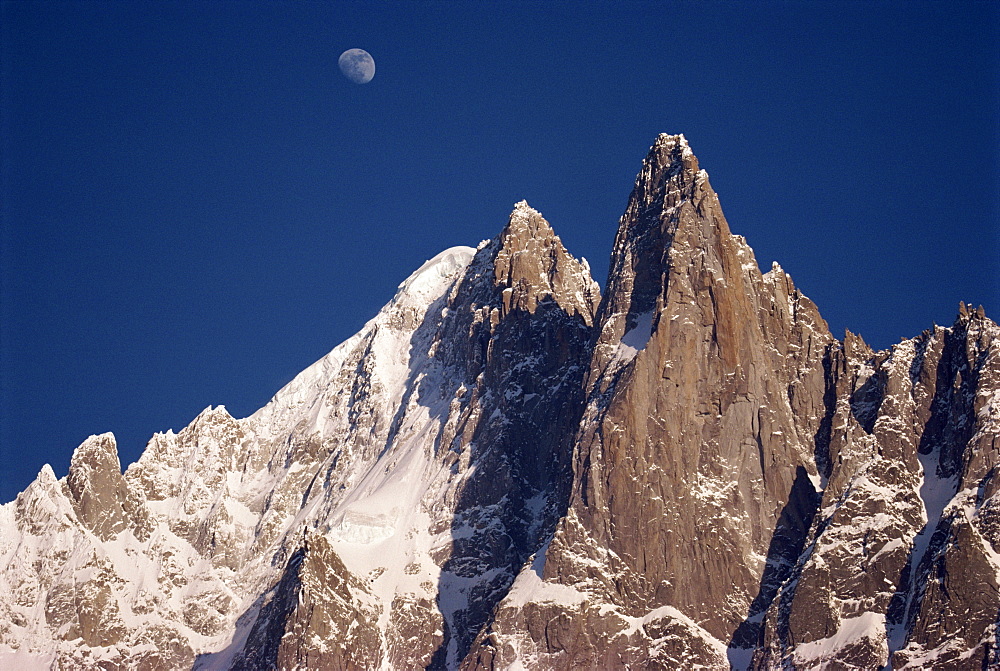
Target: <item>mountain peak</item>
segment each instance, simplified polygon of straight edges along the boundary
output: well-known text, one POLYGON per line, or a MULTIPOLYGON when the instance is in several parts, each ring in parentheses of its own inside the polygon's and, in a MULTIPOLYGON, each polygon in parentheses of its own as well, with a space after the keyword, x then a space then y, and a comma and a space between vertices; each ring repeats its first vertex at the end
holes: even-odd
POLYGON ((685 169, 695 172, 699 172, 699 165, 697 159, 683 134, 672 135, 664 133, 657 137, 650 149, 646 162, 651 163, 661 168, 672 168, 668 171, 672 173, 685 169))
POLYGON ((455 246, 441 252, 425 262, 399 285, 394 303, 415 301, 421 304, 427 304, 438 297, 444 290, 469 264, 476 252, 474 248, 463 246, 455 246))
POLYGON ((54 485, 57 481, 54 471, 50 464, 46 463, 41 468, 36 478, 36 481, 43 485, 47 486, 54 485))
POLYGON ((125 517, 123 510, 127 498, 125 481, 122 476, 115 438, 111 432, 90 437, 77 448, 72 456, 67 479, 67 484, 79 519, 94 533, 103 540, 108 540, 125 527, 125 517))
POLYGON ((580 314, 588 325, 592 323, 593 315, 599 296, 599 289, 591 277, 586 266, 569 253, 544 217, 523 200, 515 204, 507 224, 497 238, 498 243, 494 260, 494 278, 497 285, 503 288, 505 310, 523 309, 533 312, 540 301, 549 295, 570 314, 580 314))
POLYGON ((970 319, 974 317, 985 318, 985 308, 981 305, 974 309, 972 303, 965 303, 964 300, 959 302, 957 320, 970 319))
POLYGON ((531 207, 525 199, 515 203, 507 224, 499 236, 503 242, 511 241, 521 243, 525 242, 525 234, 533 238, 557 238, 552 228, 538 210, 531 207))
POLYGON ((698 162, 683 135, 660 134, 655 140, 644 160, 620 223, 613 250, 607 287, 599 321, 603 324, 601 342, 614 349, 622 336, 634 326, 640 316, 650 314, 663 308, 668 280, 672 269, 682 269, 688 266, 687 256, 698 256, 703 250, 714 257, 720 240, 731 236, 705 172, 699 169, 698 162))
POLYGON ((678 134, 660 133, 654 142, 653 147, 667 151, 671 151, 676 148, 686 153, 692 153, 688 142, 683 134, 678 134))
POLYGON ((657 137, 654 144, 680 144, 688 147, 688 143, 684 134, 673 134, 662 132, 657 137))

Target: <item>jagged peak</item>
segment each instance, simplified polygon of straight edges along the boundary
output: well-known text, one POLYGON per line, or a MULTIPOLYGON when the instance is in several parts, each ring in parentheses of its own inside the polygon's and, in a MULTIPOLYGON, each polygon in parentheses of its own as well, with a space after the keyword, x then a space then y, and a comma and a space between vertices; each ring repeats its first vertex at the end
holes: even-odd
POLYGON ((538 213, 538 211, 531 207, 528 203, 526 199, 522 199, 514 204, 514 209, 512 214, 520 212, 538 213))
POLYGON ((91 436, 78 447, 72 457, 66 482, 73 506, 80 521, 91 531, 103 540, 108 540, 125 527, 123 508, 127 496, 115 439, 111 432, 91 436))
POLYGON ((780 287, 784 294, 790 297, 792 297, 798 293, 792 277, 775 261, 773 261, 770 268, 767 272, 761 274, 761 279, 766 285, 770 285, 775 288, 780 287))
MULTIPOLYGON (((65 485, 65 480, 59 480, 50 464, 46 463, 41 468, 36 477, 15 499, 17 507, 30 512, 26 521, 29 527, 37 530, 36 535, 51 532, 47 522, 54 519, 59 521, 59 525, 76 522, 76 513, 67 495, 69 490, 65 485)), ((8 506, 0 506, 0 512, 8 506)))
POLYGON ((785 270, 775 261, 773 261, 770 269, 766 272, 762 274, 762 280, 766 283, 773 284, 780 281, 791 283, 791 278, 785 270))
POLYGON ((959 305, 959 311, 951 327, 947 329, 955 334, 959 334, 968 341, 970 347, 983 348, 1000 348, 1000 326, 986 314, 985 308, 980 304, 974 309, 972 304, 962 301, 959 305))
POLYGON ((72 455, 67 477, 67 482, 75 497, 79 498, 85 488, 89 487, 94 479, 101 480, 109 476, 121 476, 121 467, 115 437, 110 431, 99 435, 91 435, 78 446, 72 455))
MULTIPOLYGON (((182 442, 190 437, 213 433, 213 431, 226 430, 226 428, 241 422, 230 415, 224 405, 213 406, 209 405, 196 416, 187 426, 182 429, 178 435, 182 442)), ((168 439, 166 443, 175 443, 168 439)))
POLYGON ((58 479, 51 465, 47 463, 42 466, 34 480, 24 492, 37 489, 48 491, 58 488, 58 479))
MULTIPOLYGON (((601 318, 608 342, 617 342, 632 320, 627 317, 648 313, 656 309, 671 268, 688 268, 690 260, 718 244, 720 239, 732 237, 705 172, 700 170, 697 159, 684 136, 663 133, 657 137, 650 148, 638 174, 625 211, 621 218, 609 267, 609 274, 601 318)), ((748 257, 742 263, 752 263, 752 253, 748 247, 743 251, 748 257)), ((720 264, 712 260, 713 271, 720 264)), ((742 249, 737 240, 734 249, 742 249)))
POLYGON ((71 457, 70 474, 83 463, 92 463, 94 456, 104 456, 113 458, 116 463, 118 462, 118 454, 115 436, 112 432, 106 432, 101 434, 91 435, 78 446, 71 457))
POLYGON ((209 405, 196 416, 191 425, 208 421, 229 420, 234 419, 227 410, 224 404, 216 406, 209 405))
POLYGON ((971 303, 966 303, 964 300, 959 302, 958 313, 956 320, 957 321, 969 320, 975 318, 984 319, 986 316, 984 307, 981 304, 975 309, 971 303))
POLYGON ((863 362, 868 360, 876 353, 866 342, 860 334, 856 334, 845 328, 845 333, 843 341, 843 348, 849 359, 859 362, 863 362))
POLYGON ((676 148, 685 153, 693 155, 688 142, 684 134, 678 134, 674 135, 667 133, 660 133, 654 142, 653 147, 667 151, 671 151, 676 148))
MULTIPOLYGON (((626 210, 621 219, 612 258, 629 252, 628 248, 640 243, 639 238, 651 238, 647 242, 657 249, 671 245, 679 219, 680 207, 687 203, 695 208, 698 218, 704 218, 706 205, 718 207, 717 200, 707 180, 707 173, 699 168, 698 161, 683 135, 660 134, 649 149, 638 174, 626 210)), ((722 230, 711 232, 731 235, 720 213, 711 221, 722 230)), ((621 270, 614 262, 610 265, 613 274, 621 270)))
POLYGON ((523 245, 526 241, 523 233, 527 233, 532 238, 550 238, 559 239, 550 225, 540 212, 529 205, 525 199, 515 203, 507 224, 500 235, 501 244, 507 245, 511 243, 523 245))
POLYGON ((53 484, 57 482, 57 478, 51 465, 46 462, 41 468, 35 480, 41 484, 53 484))
MULTIPOLYGON (((665 175, 669 177, 684 172, 688 173, 694 176, 704 172, 699 169, 699 163, 688 142, 683 134, 672 135, 665 133, 661 133, 651 146, 644 163, 644 168, 648 168, 655 173, 666 169, 665 175)), ((644 169, 640 174, 640 178, 648 171, 644 169)))
POLYGON ((574 257, 568 252, 545 218, 525 201, 521 200, 515 204, 507 224, 496 239, 493 259, 495 284, 504 290, 504 309, 522 308, 533 312, 539 301, 546 296, 551 296, 568 311, 582 315, 588 324, 592 323, 593 312, 599 299, 599 288, 590 276, 589 264, 574 257))
POLYGON ((798 289, 792 277, 777 261, 773 261, 771 267, 766 273, 762 273, 761 278, 764 283, 776 287, 780 287, 786 295, 790 298, 796 297, 801 298, 805 298, 798 289))

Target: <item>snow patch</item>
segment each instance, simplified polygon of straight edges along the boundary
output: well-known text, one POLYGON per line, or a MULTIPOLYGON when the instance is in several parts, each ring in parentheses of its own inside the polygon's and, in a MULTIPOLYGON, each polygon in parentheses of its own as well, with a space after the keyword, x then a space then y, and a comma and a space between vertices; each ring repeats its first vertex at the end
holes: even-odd
POLYGON ((885 615, 880 613, 866 612, 856 617, 843 619, 836 633, 829 637, 805 643, 801 643, 796 646, 793 655, 796 662, 805 666, 827 660, 836 659, 838 655, 842 654, 844 648, 861 642, 867 638, 885 648, 885 615))
POLYGON ((34 653, 21 649, 13 649, 3 644, 0 648, 0 668, 7 669, 18 669, 23 671, 46 670, 53 668, 56 656, 56 652, 46 653, 34 653))
POLYGON ((527 604, 541 602, 558 604, 568 606, 578 606, 587 600, 588 596, 574 587, 557 583, 547 582, 542 579, 547 552, 551 538, 538 551, 529 564, 518 575, 504 600, 504 605, 521 608, 527 604))
POLYGON ((947 505, 955 497, 958 484, 957 477, 941 478, 937 472, 940 456, 940 446, 929 454, 917 454, 922 470, 922 476, 918 491, 919 496, 923 504, 926 523, 923 528, 913 539, 913 545, 910 555, 908 597, 901 623, 894 624, 887 630, 890 654, 902 648, 907 633, 906 626, 910 611, 916 605, 912 601, 916 585, 918 569, 928 550, 931 541, 947 505))
POLYGON ((396 532, 396 520, 399 511, 394 510, 392 514, 377 514, 373 515, 347 510, 338 524, 331 528, 329 535, 331 540, 354 544, 368 544, 375 543, 390 537, 396 532))

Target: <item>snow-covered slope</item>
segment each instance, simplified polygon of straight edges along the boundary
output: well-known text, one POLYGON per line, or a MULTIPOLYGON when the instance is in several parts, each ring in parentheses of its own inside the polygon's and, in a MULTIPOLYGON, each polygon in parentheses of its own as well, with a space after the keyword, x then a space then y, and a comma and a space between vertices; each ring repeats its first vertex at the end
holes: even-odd
MULTIPOLYGON (((446 293, 461 276, 476 250, 460 246, 437 255, 402 283, 394 299, 357 334, 297 376, 269 404, 249 418, 235 421, 222 407, 205 409, 183 432, 154 435, 141 459, 121 475, 112 435, 94 436, 76 450, 67 479, 56 482, 48 466, 17 500, 0 508, 6 531, 0 539, 7 592, 18 599, 2 603, 9 626, 2 634, 7 649, 59 656, 62 666, 100 662, 175 666, 191 664, 195 653, 226 647, 232 637, 236 621, 275 580, 301 529, 316 527, 322 518, 343 544, 359 575, 368 575, 364 547, 396 534, 398 543, 412 525, 424 529, 424 536, 413 542, 428 544, 426 520, 418 518, 419 487, 431 456, 419 439, 435 409, 411 403, 409 425, 392 429, 392 418, 416 378, 438 374, 414 334, 430 308, 442 311, 446 293), (393 469, 375 468, 379 459, 393 460, 393 469), (93 604, 94 614, 80 610, 80 602, 93 604)), ((429 567, 409 575, 413 587, 438 577, 429 567)), ((377 589, 396 589, 383 578, 377 589)))
POLYGON ((256 414, 237 421, 221 407, 204 410, 183 432, 154 435, 142 457, 121 475, 113 435, 94 436, 76 450, 68 477, 57 482, 48 466, 18 500, 0 508, 4 593, 17 596, 0 604, 7 626, 0 633, 0 651, 8 660, 84 668, 96 664, 163 667, 285 664, 292 657, 309 666, 352 664, 368 667, 397 668, 454 660, 511 580, 554 512, 553 468, 567 468, 567 460, 543 458, 569 438, 535 438, 531 458, 521 459, 511 436, 567 413, 569 424, 577 421, 580 383, 561 379, 581 375, 597 290, 585 267, 568 255, 539 214, 521 202, 501 235, 477 249, 458 247, 441 252, 404 281, 392 301, 357 334, 301 373, 256 414), (302 638, 291 649, 279 632, 304 607, 325 613, 323 622, 304 621, 302 638), (276 616, 274 590, 298 590, 310 579, 320 586, 276 616), (330 586, 329 562, 339 567, 340 592, 330 586), (518 347, 527 355, 510 365, 518 347))

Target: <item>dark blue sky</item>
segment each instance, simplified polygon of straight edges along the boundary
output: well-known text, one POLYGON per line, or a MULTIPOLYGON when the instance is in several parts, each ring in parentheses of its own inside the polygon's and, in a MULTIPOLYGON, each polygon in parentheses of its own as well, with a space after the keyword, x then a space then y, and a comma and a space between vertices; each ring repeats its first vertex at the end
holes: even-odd
POLYGON ((72 450, 91 433, 115 431, 124 465, 136 459, 153 431, 182 428, 206 405, 225 404, 236 417, 252 413, 296 373, 360 328, 425 259, 450 246, 477 243, 498 233, 515 202, 523 198, 545 215, 574 254, 586 256, 603 286, 614 232, 641 160, 658 132, 685 133, 718 192, 733 231, 746 236, 763 267, 777 259, 818 306, 837 336, 849 327, 880 348, 954 318, 959 299, 982 304, 995 319, 1000 309, 998 140, 1000 11, 996 3, 500 3, 3 2, 2 4, 2 177, 0 501, 11 500, 47 461, 64 476, 72 450), (374 81, 359 87, 339 74, 336 58, 352 46, 369 50, 378 65, 374 81))

